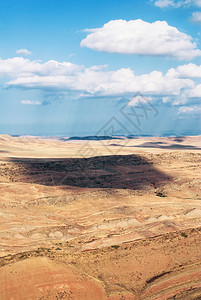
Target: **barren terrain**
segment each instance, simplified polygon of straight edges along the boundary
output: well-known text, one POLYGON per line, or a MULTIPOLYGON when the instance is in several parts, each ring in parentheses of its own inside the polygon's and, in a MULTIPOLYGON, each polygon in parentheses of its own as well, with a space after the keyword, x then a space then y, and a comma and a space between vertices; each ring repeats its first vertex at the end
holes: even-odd
POLYGON ((158 299, 201 299, 201 179, 200 175, 201 161, 201 136, 174 138, 147 137, 136 139, 124 139, 95 141, 48 139, 25 137, 11 137, 3 134, 0 139, 0 299, 5 300, 85 299, 89 300, 102 299, 116 300, 125 299, 158 299))

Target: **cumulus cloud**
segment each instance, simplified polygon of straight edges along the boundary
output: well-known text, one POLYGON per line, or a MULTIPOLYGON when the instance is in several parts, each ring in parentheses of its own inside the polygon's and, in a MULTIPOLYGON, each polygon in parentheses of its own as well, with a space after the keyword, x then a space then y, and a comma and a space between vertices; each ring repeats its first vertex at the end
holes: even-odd
POLYGON ((155 6, 157 6, 161 8, 165 8, 170 6, 174 7, 178 7, 182 5, 179 3, 174 2, 176 1, 170 0, 158 0, 154 2, 155 6))
POLYGON ((199 84, 192 89, 188 91, 188 96, 192 98, 201 98, 201 84, 199 84))
POLYGON ((25 54, 25 56, 30 55, 33 53, 27 49, 20 49, 16 51, 17 54, 22 55, 24 56, 25 54))
MULTIPOLYGON (((180 78, 197 79, 195 80, 201 79, 201 65, 198 65, 190 63, 185 65, 179 66, 175 69, 173 68, 168 70, 167 75, 167 76, 171 76, 175 78, 180 78)), ((195 84, 193 88, 189 89, 188 89, 184 92, 183 93, 183 98, 201 98, 201 84, 197 83, 199 84, 195 84)))
POLYGON ((160 95, 179 95, 182 89, 187 88, 193 88, 195 85, 193 81, 187 78, 178 78, 171 73, 163 74, 162 72, 156 71, 147 74, 135 75, 134 71, 129 68, 124 68, 114 71, 105 70, 106 66, 93 66, 89 68, 65 62, 61 63, 54 61, 50 61, 43 63, 36 61, 31 61, 27 59, 20 58, 12 58, 14 59, 0 60, 0 76, 10 77, 10 80, 6 83, 7 87, 11 87, 39 89, 44 89, 49 90, 53 89, 61 91, 73 91, 95 96, 101 95, 102 96, 109 95, 113 96, 139 92, 147 94, 160 95))
POLYGON ((77 71, 82 70, 83 67, 69 62, 62 62, 62 63, 52 60, 49 61, 43 64, 39 61, 32 61, 28 59, 26 59, 22 57, 15 57, 13 58, 4 60, 0 59, 0 76, 8 76, 8 75, 13 77, 17 76, 18 78, 18 75, 27 77, 33 74, 36 74, 40 76, 51 75, 73 75, 74 72, 79 72, 77 71))
MULTIPOLYGON (((155 0, 154 3, 154 5, 161 8, 172 7, 178 8, 184 6, 196 6, 201 7, 201 0, 155 0)), ((153 3, 153 0, 152 1, 153 3)))
MULTIPOLYGON (((96 97, 105 96, 130 96, 139 92, 153 99, 156 97, 160 98, 163 102, 169 102, 175 105, 188 102, 188 97, 200 97, 201 93, 201 84, 199 85, 197 77, 201 77, 201 67, 194 64, 189 64, 181 66, 175 69, 170 69, 164 74, 159 71, 154 71, 146 74, 136 75, 134 71, 129 68, 123 68, 116 70, 108 70, 108 66, 98 66, 86 67, 66 62, 49 61, 44 63, 38 61, 34 61, 20 57, 16 57, 10 59, 0 60, 0 75, 6 87, 29 89, 39 89, 51 93, 57 92, 59 96, 68 93, 73 97, 88 96, 96 97)), ((32 100, 23 100, 22 104, 34 104, 32 100)))
POLYGON ((195 12, 192 14, 192 18, 191 19, 193 22, 201 25, 201 12, 195 12))
POLYGON ((190 60, 198 56, 201 56, 201 51, 197 47, 196 43, 192 41, 191 36, 181 32, 176 28, 168 25, 167 21, 158 21, 151 23, 146 22, 140 19, 128 21, 124 20, 113 20, 103 25, 103 27, 89 30, 89 34, 81 42, 81 46, 84 47, 99 51, 103 51, 112 53, 131 54, 145 55, 160 56, 164 56, 172 58, 190 60))
POLYGON ((22 99, 21 104, 28 105, 41 105, 42 103, 38 101, 27 100, 23 100, 22 99))
POLYGON ((172 68, 168 70, 167 74, 168 76, 184 78, 201 78, 201 65, 198 65, 191 63, 183 65, 177 67, 176 69, 172 68))
POLYGON ((177 111, 178 115, 189 114, 200 114, 201 112, 201 107, 199 106, 181 106, 180 108, 179 106, 178 113, 177 111))

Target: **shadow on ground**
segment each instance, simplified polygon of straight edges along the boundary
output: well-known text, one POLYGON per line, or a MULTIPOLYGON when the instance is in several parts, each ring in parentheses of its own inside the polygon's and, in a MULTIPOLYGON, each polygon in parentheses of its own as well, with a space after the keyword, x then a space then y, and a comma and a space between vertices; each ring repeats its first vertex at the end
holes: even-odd
POLYGON ((144 189, 148 186, 151 186, 155 188, 161 184, 171 180, 171 177, 163 173, 156 169, 151 161, 137 155, 112 155, 110 156, 104 156, 88 158, 51 159, 12 159, 7 163, 1 165, 1 173, 8 177, 12 181, 24 182, 29 183, 34 183, 51 186, 53 185, 57 186, 64 185, 79 187, 97 188, 140 189, 144 189))
POLYGON ((168 143, 158 142, 148 142, 138 145, 133 145, 131 146, 127 145, 111 144, 108 146, 126 147, 143 148, 153 148, 166 149, 170 150, 174 149, 185 150, 201 150, 201 148, 191 145, 185 145, 177 144, 165 145, 168 143))

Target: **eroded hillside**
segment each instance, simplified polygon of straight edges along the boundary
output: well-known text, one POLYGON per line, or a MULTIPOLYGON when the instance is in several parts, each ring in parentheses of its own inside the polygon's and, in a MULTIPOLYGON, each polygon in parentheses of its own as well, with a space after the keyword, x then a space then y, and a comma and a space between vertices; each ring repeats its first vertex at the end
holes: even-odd
MULTIPOLYGON (((182 147, 167 150, 161 149, 161 144, 170 145, 173 140, 154 140, 154 147, 159 146, 153 150, 153 141, 135 141, 126 150, 123 146, 118 155, 110 154, 102 147, 102 155, 85 158, 74 155, 83 144, 54 141, 13 138, 6 136, 1 140, 0 183, 0 242, 1 248, 0 293, 4 299, 22 300, 27 299, 151 299, 199 299, 201 293, 200 242, 201 196, 200 185, 201 153, 199 149, 198 138, 186 140, 177 141, 182 147), (39 148, 49 150, 46 156, 37 154, 35 158, 28 155, 31 151, 35 152, 39 148), (185 148, 184 144, 192 146, 192 150, 185 148), (56 145, 58 149, 55 157, 56 145), (142 144, 146 144, 143 149, 142 144)), ((93 147, 98 148, 99 142, 91 142, 93 147)))

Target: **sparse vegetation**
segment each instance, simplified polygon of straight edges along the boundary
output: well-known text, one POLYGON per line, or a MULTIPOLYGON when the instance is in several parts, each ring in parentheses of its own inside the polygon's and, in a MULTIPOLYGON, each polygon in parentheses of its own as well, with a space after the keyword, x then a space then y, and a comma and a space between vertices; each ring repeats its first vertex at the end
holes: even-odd
POLYGON ((27 258, 27 255, 26 254, 23 254, 19 257, 20 259, 27 258))
POLYGON ((121 246, 118 245, 113 245, 110 247, 117 249, 121 246))
MULTIPOLYGON (((119 294, 132 299, 137 291, 141 299, 164 295, 175 292, 178 287, 185 288, 198 284, 200 265, 200 236, 199 220, 201 210, 199 200, 200 181, 198 168, 201 161, 200 153, 180 152, 151 152, 151 148, 135 155, 126 155, 132 148, 122 148, 122 155, 110 155, 102 148, 106 156, 83 158, 70 158, 80 146, 76 143, 61 145, 55 141, 49 147, 49 140, 40 140, 40 146, 37 154, 40 159, 33 159, 38 140, 34 140, 33 148, 30 152, 30 158, 27 152, 28 147, 25 143, 24 153, 30 159, 18 158, 1 161, 0 173, 1 185, 0 214, 4 224, 1 229, 1 252, 0 267, 6 266, 3 271, 8 277, 9 287, 8 291, 10 294, 12 279, 17 288, 18 281, 23 289, 31 293, 38 285, 51 287, 42 289, 40 299, 80 299, 80 294, 76 296, 74 286, 84 290, 91 289, 90 278, 96 290, 90 298, 93 299, 97 289, 112 298, 119 294), (48 276, 49 272, 57 274, 61 271, 61 276, 48 276), (71 281, 73 285, 73 295, 69 294, 71 281), (59 147, 58 159, 51 159, 57 152, 59 147), (70 156, 63 160, 63 154, 70 156), (12 178, 16 183, 9 183, 12 178)), ((15 155, 18 148, 23 149, 24 142, 14 143, 15 155)), ((141 145, 141 141, 136 141, 132 146, 141 145)), ((7 140, 4 147, 11 147, 7 140)), ((9 156, 14 156, 11 150, 9 156)), ((0 295, 2 285, 0 281, 0 295)), ((4 273, 2 277, 4 283, 4 273)))
POLYGON ((187 238, 188 236, 184 231, 183 233, 182 231, 181 236, 187 238))
POLYGON ((157 191, 156 196, 161 197, 168 197, 161 192, 158 192, 157 191))

